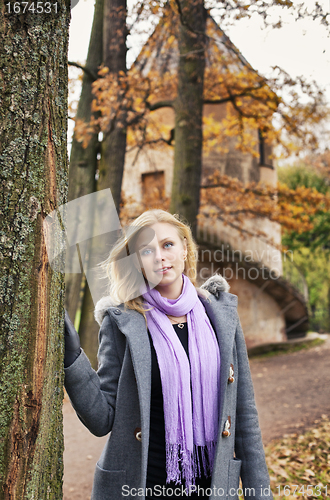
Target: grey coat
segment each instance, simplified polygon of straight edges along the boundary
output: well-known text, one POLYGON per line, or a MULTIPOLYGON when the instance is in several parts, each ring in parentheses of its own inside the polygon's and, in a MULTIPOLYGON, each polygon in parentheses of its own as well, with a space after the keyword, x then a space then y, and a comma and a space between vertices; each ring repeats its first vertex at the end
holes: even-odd
MULTIPOLYGON (((145 321, 142 315, 136 311, 125 309, 123 305, 113 306, 110 298, 102 298, 96 308, 96 318, 103 323, 99 333, 98 372, 93 370, 83 351, 75 362, 65 370, 65 386, 71 401, 80 419, 93 434, 101 436, 111 433, 96 467, 92 496, 92 500, 118 500, 122 498, 145 498, 149 432, 151 381, 151 351, 145 321)), ((265 460, 245 342, 237 312, 237 296, 228 293, 229 285, 220 275, 209 278, 199 296, 216 332, 220 348, 221 363, 220 386, 220 422, 215 462, 212 479, 210 500, 238 499, 237 491, 240 475, 246 498, 261 499, 272 498, 269 486, 269 478, 265 460)))

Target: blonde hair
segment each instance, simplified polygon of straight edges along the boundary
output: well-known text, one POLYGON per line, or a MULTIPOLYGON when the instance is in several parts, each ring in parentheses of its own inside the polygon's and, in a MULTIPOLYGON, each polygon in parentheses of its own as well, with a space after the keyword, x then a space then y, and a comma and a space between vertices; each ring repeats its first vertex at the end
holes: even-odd
POLYGON ((197 246, 193 239, 190 227, 186 223, 181 220, 177 214, 173 215, 161 209, 153 209, 145 212, 135 219, 112 249, 108 258, 104 264, 107 275, 110 281, 109 291, 112 298, 117 304, 124 303, 129 309, 133 309, 143 314, 146 319, 142 295, 137 296, 137 292, 141 283, 141 274, 138 270, 138 258, 135 252, 135 244, 139 235, 142 230, 159 222, 168 223, 175 227, 182 242, 186 240, 187 255, 186 257, 184 273, 190 280, 195 287, 196 285, 197 271, 197 246), (128 266, 128 259, 130 259, 130 263, 128 266))

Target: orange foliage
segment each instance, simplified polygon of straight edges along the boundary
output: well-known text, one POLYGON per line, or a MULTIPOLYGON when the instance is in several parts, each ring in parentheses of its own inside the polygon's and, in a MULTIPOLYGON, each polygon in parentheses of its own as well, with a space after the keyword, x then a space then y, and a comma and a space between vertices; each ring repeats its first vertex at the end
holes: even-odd
POLYGON ((85 123, 84 121, 80 119, 76 119, 75 129, 75 138, 78 142, 82 143, 83 148, 87 148, 89 141, 95 132, 95 127, 91 124, 85 123))
MULTIPOLYGON (((260 130, 266 143, 282 145, 282 152, 287 155, 307 147, 314 149, 318 147, 317 126, 329 116, 322 91, 315 82, 308 83, 302 78, 293 79, 278 67, 274 69, 274 78, 266 80, 253 69, 210 16, 207 21, 205 52, 204 98, 205 104, 221 105, 227 108, 221 119, 213 114, 205 115, 203 121, 203 150, 206 154, 212 151, 226 152, 230 138, 235 137, 238 149, 258 156, 256 129, 260 130)), ((107 133, 115 127, 125 126, 120 121, 121 111, 125 111, 127 122, 127 148, 137 148, 137 155, 143 147, 171 147, 174 141, 172 125, 162 122, 155 111, 164 107, 174 108, 178 82, 177 69, 179 55, 178 36, 180 17, 174 0, 168 2, 137 2, 133 9, 131 30, 140 20, 157 20, 158 24, 132 67, 127 73, 112 74, 105 66, 100 69, 98 78, 93 85, 93 112, 96 114, 88 124, 76 121, 76 136, 86 148, 91 133, 101 131, 107 133)), ((206 181, 211 187, 202 186, 199 219, 219 219, 241 231, 244 219, 263 218, 279 223, 289 231, 303 232, 311 229, 313 215, 330 209, 330 198, 312 189, 300 188, 294 191, 279 183, 275 189, 265 185, 252 183, 245 185, 235 178, 216 173, 206 181)), ((122 197, 121 220, 124 225, 147 208, 154 207, 169 208, 169 199, 148 200, 148 206, 122 197)), ((228 16, 236 10, 236 19, 251 14, 250 10, 257 7, 257 3, 244 5, 236 0, 223 1, 224 16, 228 16)), ((315 162, 320 171, 327 171, 330 179, 330 151, 326 153, 315 162)), ((286 0, 276 0, 271 2, 291 9, 294 3, 286 0)), ((260 4, 267 18, 267 1, 260 4)), ((190 54, 187 60, 194 58, 194 54, 190 54)), ((261 235, 257 228, 254 235, 261 235)), ((320 12, 314 17, 322 17, 320 12)))
POLYGON ((170 197, 165 197, 160 200, 156 193, 151 193, 148 198, 148 203, 138 203, 133 196, 125 196, 123 191, 121 195, 120 212, 120 222, 123 227, 127 226, 137 217, 142 213, 147 210, 154 209, 158 209, 169 210, 170 204, 170 197))
POLYGON ((201 188, 201 202, 200 213, 198 217, 201 221, 206 220, 222 220, 225 225, 229 225, 250 236, 267 236, 256 228, 255 233, 243 229, 242 224, 247 219, 257 219, 264 218, 278 223, 286 230, 301 233, 313 228, 312 217, 318 213, 330 211, 330 194, 323 195, 314 188, 299 187, 295 190, 290 189, 284 184, 278 183, 276 189, 261 183, 250 183, 245 185, 237 179, 216 173, 207 178, 207 183, 201 188))
MULTIPOLYGON (((206 30, 207 40, 205 47, 206 65, 204 79, 204 100, 206 104, 227 104, 226 114, 221 120, 211 116, 204 117, 203 130, 205 152, 215 148, 219 151, 226 151, 226 138, 237 137, 236 147, 245 152, 256 155, 256 129, 260 130, 266 142, 273 145, 282 144, 282 153, 287 155, 306 147, 317 148, 317 138, 316 127, 329 116, 322 92, 315 83, 307 83, 303 78, 291 79, 288 74, 278 68, 273 79, 267 81, 252 68, 211 17, 208 17, 206 30), (286 98, 280 97, 285 88, 286 98)), ((99 79, 93 83, 94 100, 93 111, 101 114, 84 128, 87 133, 91 127, 96 131, 108 132, 115 127, 122 127, 119 117, 122 110, 127 111, 127 123, 128 129, 127 142, 129 148, 158 147, 173 145, 172 125, 161 123, 154 111, 165 106, 175 107, 175 100, 177 92, 177 70, 179 51, 177 42, 180 19, 175 2, 171 1, 162 8, 159 2, 154 5, 160 18, 159 23, 130 70, 125 74, 114 75, 106 68, 100 68, 99 79)), ((140 7, 150 14, 152 5, 140 7)), ((87 134, 83 145, 89 141, 87 134)))
MULTIPOLYGON (((260 225, 256 223, 254 231, 244 228, 244 220, 249 219, 257 220, 264 219, 279 223, 283 229, 300 233, 313 229, 313 218, 317 213, 330 211, 330 194, 324 195, 312 188, 299 187, 295 190, 290 189, 284 184, 278 183, 276 189, 262 183, 250 183, 245 185, 236 178, 216 173, 207 178, 207 182, 201 188, 201 204, 198 218, 200 222, 221 220, 224 224, 239 230, 242 236, 256 236, 267 240, 267 234, 259 229, 260 225)), ((165 197, 161 199, 156 195, 149 194, 148 203, 137 203, 133 197, 126 197, 122 194, 120 217, 122 225, 127 225, 145 210, 153 208, 161 208, 169 211, 170 198, 165 197)), ((274 241, 267 241, 274 246, 274 241)))

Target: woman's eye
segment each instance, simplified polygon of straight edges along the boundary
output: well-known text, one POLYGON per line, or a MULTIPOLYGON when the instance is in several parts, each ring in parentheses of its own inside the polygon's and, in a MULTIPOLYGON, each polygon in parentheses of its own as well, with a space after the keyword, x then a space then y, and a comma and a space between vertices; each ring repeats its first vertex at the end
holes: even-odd
POLYGON ((174 245, 172 244, 174 243, 168 242, 167 243, 166 242, 164 246, 165 248, 169 248, 174 245))
POLYGON ((142 256, 148 255, 150 254, 152 250, 150 249, 145 249, 140 252, 142 256))

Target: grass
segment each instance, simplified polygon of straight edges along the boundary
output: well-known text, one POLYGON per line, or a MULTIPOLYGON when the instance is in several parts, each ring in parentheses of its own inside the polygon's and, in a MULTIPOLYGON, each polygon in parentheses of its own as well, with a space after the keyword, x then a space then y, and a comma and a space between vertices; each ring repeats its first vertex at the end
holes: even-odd
POLYGON ((317 338, 310 341, 299 343, 289 343, 273 344, 265 346, 259 346, 256 348, 252 348, 249 352, 249 358, 260 359, 271 357, 282 354, 293 353, 302 350, 307 349, 321 345, 326 341, 320 338, 317 338))

